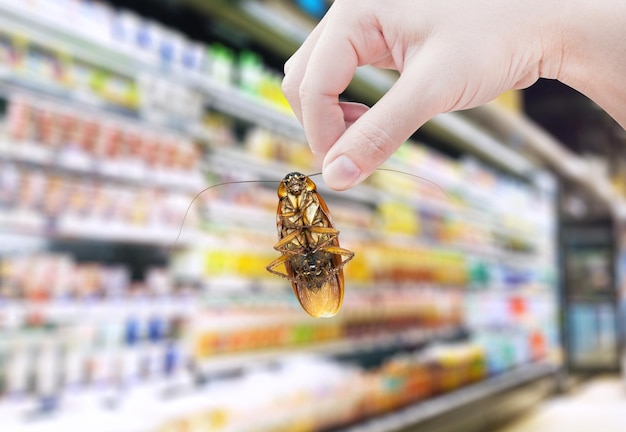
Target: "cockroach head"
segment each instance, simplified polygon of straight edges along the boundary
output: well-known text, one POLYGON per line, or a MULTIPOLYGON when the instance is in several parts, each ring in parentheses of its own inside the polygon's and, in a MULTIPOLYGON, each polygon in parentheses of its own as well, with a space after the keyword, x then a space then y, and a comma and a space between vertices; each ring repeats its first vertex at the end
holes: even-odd
POLYGON ((307 186, 307 176, 298 172, 291 172, 284 177, 283 182, 289 194, 297 195, 301 193, 307 186))

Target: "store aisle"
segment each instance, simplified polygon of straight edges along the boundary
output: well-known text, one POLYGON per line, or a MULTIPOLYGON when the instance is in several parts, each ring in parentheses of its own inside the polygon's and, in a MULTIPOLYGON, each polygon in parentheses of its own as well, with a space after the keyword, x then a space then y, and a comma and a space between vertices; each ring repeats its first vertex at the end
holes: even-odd
POLYGON ((594 379, 568 395, 552 399, 512 424, 497 432, 586 432, 593 430, 604 432, 626 432, 626 386, 620 378, 611 376, 594 379))

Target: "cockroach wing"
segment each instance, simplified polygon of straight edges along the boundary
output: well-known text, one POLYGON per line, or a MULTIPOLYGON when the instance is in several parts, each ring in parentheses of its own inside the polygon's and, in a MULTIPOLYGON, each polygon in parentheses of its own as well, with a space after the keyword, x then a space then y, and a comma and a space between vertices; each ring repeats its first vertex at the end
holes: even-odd
POLYGON ((292 282, 292 288, 299 302, 304 310, 310 315, 315 318, 324 317, 331 317, 337 314, 342 305, 344 288, 343 285, 343 275, 340 273, 335 273, 319 289, 313 290, 303 284, 296 282, 292 282))

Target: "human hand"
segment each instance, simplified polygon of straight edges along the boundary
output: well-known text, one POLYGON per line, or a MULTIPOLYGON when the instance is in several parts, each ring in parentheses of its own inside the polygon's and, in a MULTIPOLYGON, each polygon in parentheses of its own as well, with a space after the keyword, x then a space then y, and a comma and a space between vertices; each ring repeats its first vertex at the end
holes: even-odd
POLYGON ((439 113, 474 107, 491 100, 507 89, 528 87, 540 77, 555 78, 560 68, 561 34, 558 30, 564 13, 561 1, 525 0, 492 1, 486 0, 336 0, 326 15, 300 48, 285 65, 284 92, 303 127, 316 160, 323 165, 324 180, 332 189, 347 189, 361 182, 381 164, 421 125, 439 113), (368 65, 398 70, 401 76, 393 86, 371 109, 361 104, 339 102, 339 95, 347 88, 358 66, 368 65))

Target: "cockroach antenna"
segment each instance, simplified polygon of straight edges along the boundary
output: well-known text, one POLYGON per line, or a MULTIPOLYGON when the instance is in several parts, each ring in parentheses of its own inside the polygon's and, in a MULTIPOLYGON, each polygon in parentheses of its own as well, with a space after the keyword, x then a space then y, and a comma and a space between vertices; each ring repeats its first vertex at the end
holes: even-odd
POLYGON ((210 190, 217 187, 236 184, 253 183, 278 183, 282 180, 242 180, 240 181, 231 181, 215 184, 205 188, 199 192, 193 197, 188 206, 186 210, 182 221, 176 238, 172 244, 169 249, 169 253, 171 253, 181 237, 185 222, 189 212, 195 202, 201 195, 210 190))
POLYGON ((388 168, 378 168, 377 171, 385 171, 404 175, 416 178, 423 181, 427 182, 437 187, 451 203, 453 201, 446 191, 436 182, 424 177, 404 171, 388 168))

